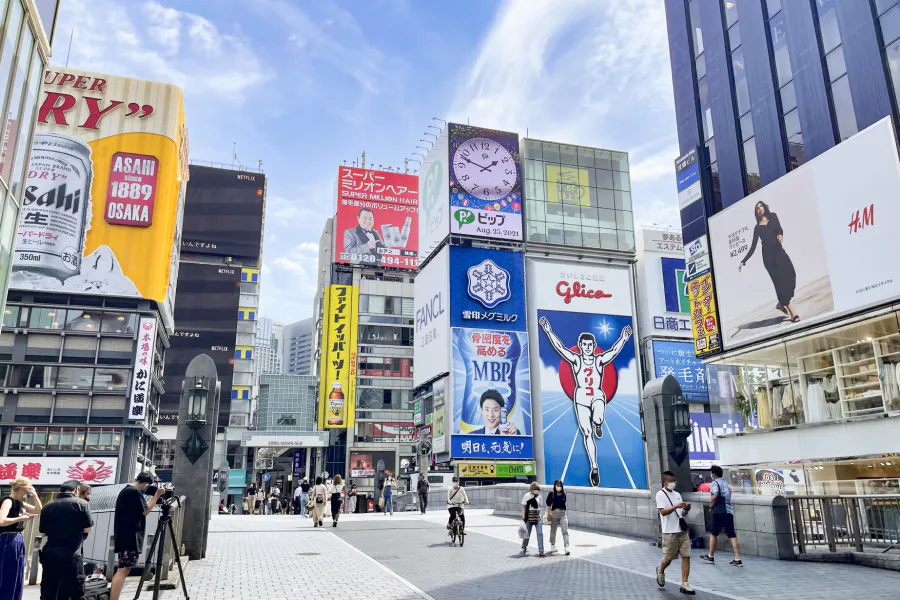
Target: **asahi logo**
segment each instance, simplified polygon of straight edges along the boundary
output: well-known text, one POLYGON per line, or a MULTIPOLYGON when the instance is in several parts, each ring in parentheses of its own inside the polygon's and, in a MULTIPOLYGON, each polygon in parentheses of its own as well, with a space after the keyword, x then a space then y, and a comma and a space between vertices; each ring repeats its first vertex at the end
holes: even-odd
POLYGON ((28 186, 25 191, 24 196, 23 205, 26 206, 33 204, 40 207, 49 207, 66 212, 70 212, 74 214, 78 214, 80 206, 81 190, 77 188, 74 192, 66 194, 66 183, 62 183, 61 185, 38 196, 35 196, 35 192, 40 188, 37 186, 28 186))

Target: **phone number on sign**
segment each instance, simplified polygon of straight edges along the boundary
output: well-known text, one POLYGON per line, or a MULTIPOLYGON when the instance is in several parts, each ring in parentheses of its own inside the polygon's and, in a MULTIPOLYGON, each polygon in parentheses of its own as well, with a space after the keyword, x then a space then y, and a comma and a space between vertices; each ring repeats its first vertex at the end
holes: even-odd
POLYGON ((340 255, 341 260, 363 263, 375 265, 414 268, 418 268, 418 260, 415 256, 411 257, 397 256, 382 254, 377 256, 369 254, 354 254, 345 252, 340 255))

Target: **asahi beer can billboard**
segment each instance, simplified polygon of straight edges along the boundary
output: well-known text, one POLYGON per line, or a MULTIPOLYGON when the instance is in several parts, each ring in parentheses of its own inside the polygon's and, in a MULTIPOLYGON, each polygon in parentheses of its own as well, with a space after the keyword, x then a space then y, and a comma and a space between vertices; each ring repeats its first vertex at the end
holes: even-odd
POLYGON ((187 177, 188 142, 181 90, 172 85, 65 69, 46 72, 12 262, 10 289, 50 291, 147 298, 158 302, 167 329, 172 332, 172 307, 174 300, 182 208, 187 177))

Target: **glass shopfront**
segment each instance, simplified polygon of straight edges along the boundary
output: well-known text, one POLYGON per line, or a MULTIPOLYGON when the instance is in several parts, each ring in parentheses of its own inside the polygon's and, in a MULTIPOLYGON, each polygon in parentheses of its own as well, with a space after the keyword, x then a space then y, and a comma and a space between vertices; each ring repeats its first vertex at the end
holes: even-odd
MULTIPOLYGON (((732 427, 714 430, 716 436, 759 430, 773 431, 797 427, 835 426, 852 421, 900 416, 900 313, 887 313, 802 336, 794 336, 765 347, 713 361, 706 365, 710 402, 708 409, 712 415, 730 415, 732 427)), ((835 457, 831 460, 806 461, 801 457, 784 457, 792 461, 781 464, 749 465, 730 469, 730 478, 736 492, 767 494, 773 491, 790 494, 870 494, 900 493, 900 458, 884 455, 858 457, 835 457)), ((758 444, 766 444, 766 436, 760 436, 758 444)))

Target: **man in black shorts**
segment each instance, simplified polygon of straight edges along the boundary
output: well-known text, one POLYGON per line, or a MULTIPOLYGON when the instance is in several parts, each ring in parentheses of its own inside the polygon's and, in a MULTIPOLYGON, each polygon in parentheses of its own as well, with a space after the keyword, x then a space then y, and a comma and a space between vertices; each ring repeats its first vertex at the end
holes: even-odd
POLYGON ((153 510, 160 496, 166 491, 162 488, 157 488, 148 502, 145 493, 155 480, 149 472, 140 472, 132 484, 127 485, 118 495, 115 508, 114 521, 114 549, 118 556, 118 567, 112 579, 110 600, 119 600, 120 595, 130 568, 135 566, 143 549, 147 515, 153 510))
POLYGON ((732 491, 730 486, 723 478, 723 471, 721 467, 715 465, 710 468, 712 481, 710 486, 712 515, 712 524, 709 532, 710 536, 709 553, 701 558, 708 563, 714 563, 714 556, 717 546, 717 536, 724 532, 728 537, 733 549, 735 557, 731 562, 730 566, 743 567, 740 555, 740 551, 734 524, 734 511, 732 501, 732 491))

